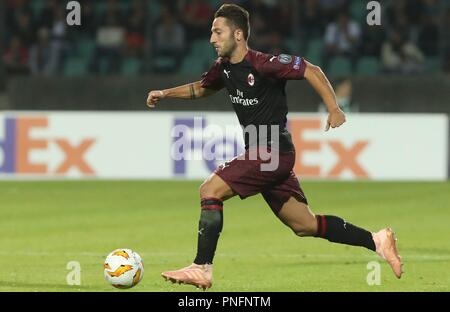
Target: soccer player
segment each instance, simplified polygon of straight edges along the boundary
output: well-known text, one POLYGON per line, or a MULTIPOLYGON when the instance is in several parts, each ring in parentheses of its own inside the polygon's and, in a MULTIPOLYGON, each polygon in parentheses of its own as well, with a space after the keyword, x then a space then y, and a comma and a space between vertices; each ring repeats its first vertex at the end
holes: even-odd
POLYGON ((340 217, 328 215, 314 215, 310 209, 306 198, 293 171, 295 160, 295 152, 291 137, 286 128, 288 110, 285 89, 286 81, 305 79, 321 97, 329 112, 326 129, 340 127, 345 121, 345 116, 337 104, 334 91, 321 69, 298 56, 266 54, 249 49, 247 43, 250 32, 248 12, 239 6, 232 4, 224 4, 216 11, 212 25, 210 41, 219 56, 208 72, 203 75, 200 81, 169 89, 152 91, 148 94, 147 105, 152 108, 163 98, 195 99, 208 96, 224 88, 229 92, 233 107, 244 130, 245 141, 245 153, 218 167, 212 175, 204 181, 200 188, 201 210, 198 235, 197 255, 192 264, 179 270, 163 272, 162 276, 168 281, 189 284, 205 289, 212 286, 213 259, 223 224, 223 202, 237 194, 242 199, 260 193, 278 218, 297 235, 302 237, 309 236, 324 238, 331 242, 364 247, 377 253, 389 263, 396 277, 400 278, 402 273, 402 263, 396 247, 396 241, 393 231, 389 228, 373 233, 347 222, 340 217), (277 156, 277 166, 271 170, 262 170, 268 159, 263 157, 263 149, 270 154, 270 160, 277 156), (256 132, 256 137, 245 131, 250 126, 260 129, 265 126, 271 129, 256 132), (273 131, 271 126, 277 126, 279 131, 273 131))

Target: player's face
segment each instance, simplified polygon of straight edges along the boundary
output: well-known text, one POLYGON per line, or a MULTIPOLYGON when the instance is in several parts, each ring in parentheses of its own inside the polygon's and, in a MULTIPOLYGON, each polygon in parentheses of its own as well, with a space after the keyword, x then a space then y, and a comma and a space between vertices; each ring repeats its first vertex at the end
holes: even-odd
POLYGON ((235 49, 237 44, 235 38, 233 29, 227 25, 226 18, 220 17, 214 20, 212 25, 210 42, 214 47, 219 56, 224 57, 228 57, 232 54, 235 49))

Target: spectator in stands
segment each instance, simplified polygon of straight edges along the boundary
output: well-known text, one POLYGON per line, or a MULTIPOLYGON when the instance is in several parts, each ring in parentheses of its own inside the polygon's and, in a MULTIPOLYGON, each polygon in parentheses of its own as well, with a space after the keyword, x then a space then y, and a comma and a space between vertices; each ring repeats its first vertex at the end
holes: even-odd
POLYGON ((442 29, 443 30, 441 36, 442 34, 443 50, 443 69, 446 73, 450 74, 450 8, 448 8, 444 14, 443 16, 442 29))
POLYGON ((94 38, 97 30, 96 20, 94 8, 94 5, 91 0, 86 0, 81 3, 82 8, 81 13, 81 18, 82 24, 72 29, 75 33, 77 35, 81 34, 90 38, 94 38))
POLYGON ((247 6, 246 4, 246 8, 250 11, 248 12, 252 12, 252 15, 256 14, 258 15, 266 21, 271 21, 271 7, 269 7, 268 3, 263 0, 249 0, 247 6))
MULTIPOLYGON (((66 18, 66 12, 65 7, 56 0, 47 0, 46 4, 40 16, 39 29, 47 29, 49 38, 48 38, 51 51, 48 54, 50 58, 48 67, 43 71, 38 71, 39 73, 48 75, 61 72, 69 49, 68 32, 66 18)), ((43 52, 44 47, 43 47, 45 39, 44 30, 42 30, 41 33, 40 44, 36 45, 41 48, 40 52, 43 52)), ((32 71, 36 73, 36 67, 34 67, 32 71)))
POLYGON ((108 1, 109 5, 106 12, 103 23, 97 30, 96 41, 97 45, 94 54, 93 60, 91 66, 91 71, 95 73, 117 73, 121 66, 125 42, 125 30, 123 26, 121 26, 121 16, 117 8, 117 1, 108 1))
POLYGON ((58 5, 58 1, 56 0, 47 0, 45 4, 45 6, 42 11, 39 20, 39 27, 41 28, 45 28, 50 29, 52 26, 54 21, 55 15, 55 11, 58 5))
POLYGON ((8 75, 21 74, 28 74, 29 72, 28 55, 28 51, 21 41, 20 37, 14 36, 11 40, 3 55, 3 60, 6 72, 8 75))
POLYGON ((213 16, 213 11, 210 5, 204 0, 191 0, 186 2, 186 4, 183 9, 183 13, 182 15, 184 24, 185 24, 188 41, 191 42, 194 40, 201 38, 208 38, 210 26, 210 22, 213 16))
POLYGON ((267 45, 269 38, 269 28, 267 23, 265 19, 260 15, 256 13, 257 14, 252 14, 252 18, 250 20, 250 27, 252 35, 249 39, 249 45, 253 47, 255 50, 264 51, 267 49, 267 45))
POLYGON ((341 11, 338 16, 335 22, 328 24, 325 35, 325 51, 323 61, 323 65, 326 70, 328 63, 330 59, 337 56, 346 57, 350 59, 353 68, 355 68, 357 59, 361 36, 361 30, 359 26, 355 21, 351 20, 349 14, 345 11, 341 11))
POLYGON ((416 38, 416 28, 413 23, 410 19, 410 16, 415 16, 415 10, 414 6, 409 6, 407 0, 396 0, 389 3, 386 12, 386 22, 383 26, 388 28, 388 31, 394 29, 398 30, 404 34, 409 38, 416 38))
POLYGON ((387 3, 386 14, 386 21, 389 26, 398 28, 396 21, 400 19, 400 16, 406 15, 406 12, 407 0, 397 0, 387 3))
POLYGON ((384 43, 382 49, 382 61, 385 71, 391 73, 399 73, 406 74, 419 72, 423 70, 424 55, 416 45, 409 41, 405 34, 402 34, 400 30, 394 30, 391 34, 389 40, 384 43))
POLYGON ((334 19, 337 14, 342 11, 348 8, 350 1, 348 0, 320 0, 320 5, 322 10, 323 16, 325 19, 325 23, 331 23, 334 19))
POLYGON ((110 19, 112 15, 119 25, 123 25, 125 12, 121 9, 120 5, 119 0, 107 0, 105 13, 101 16, 99 25, 103 25, 107 24, 107 19, 110 19))
POLYGON ((291 2, 285 1, 287 2, 282 5, 275 6, 272 10, 272 13, 270 19, 272 21, 278 21, 273 24, 273 29, 285 38, 292 36, 293 32, 293 8, 291 2))
POLYGON ((362 31, 361 50, 361 55, 367 56, 378 57, 380 56, 382 46, 386 39, 385 27, 382 25, 369 25, 365 24, 362 31))
POLYGON ((296 51, 290 51, 290 49, 284 44, 283 40, 283 36, 281 36, 279 32, 272 30, 269 34, 267 38, 267 45, 265 49, 263 50, 265 53, 269 53, 275 55, 285 54, 287 53, 292 54, 296 51))
POLYGON ((169 57, 173 59, 174 66, 167 70, 173 70, 179 67, 181 63, 182 57, 186 50, 186 41, 184 28, 182 26, 168 7, 166 7, 163 12, 161 19, 161 23, 157 26, 156 33, 155 48, 155 52, 156 56, 160 56, 169 57))
POLYGON ((312 39, 316 38, 323 37, 324 29, 324 20, 322 12, 320 5, 319 0, 307 0, 300 3, 300 10, 299 14, 300 28, 302 38, 302 42, 308 42, 312 39))
POLYGON ((142 58, 144 54, 145 36, 145 26, 146 12, 144 4, 141 0, 133 1, 133 6, 130 13, 127 25, 126 36, 126 50, 128 56, 142 58))
POLYGON ((19 36, 21 41, 23 45, 29 48, 34 42, 36 38, 35 33, 35 26, 32 20, 32 16, 30 12, 25 10, 23 11, 18 11, 16 17, 16 27, 14 31, 15 35, 19 36))
MULTIPOLYGON (((20 14, 24 14, 30 17, 30 20, 32 20, 32 12, 30 8, 30 1, 26 0, 6 0, 5 3, 5 14, 6 30, 7 30, 6 34, 8 40, 17 35, 18 29, 18 21, 20 14)), ((35 30, 31 27, 30 28, 31 30, 35 30)), ((24 46, 25 44, 23 41, 22 43, 24 46)))
POLYGON ((50 33, 48 29, 43 27, 38 30, 37 41, 32 47, 30 51, 30 56, 29 61, 32 74, 37 75, 43 75, 48 76, 55 72, 55 68, 56 66, 55 62, 56 60, 52 53, 51 43, 50 38, 50 33))
POLYGON ((419 48, 423 51, 426 56, 434 57, 438 55, 439 51, 440 38, 439 29, 436 21, 433 15, 424 14, 421 18, 422 22, 420 28, 418 38, 418 44, 419 48))
MULTIPOLYGON (((348 14, 342 14, 336 19, 338 12, 346 11, 354 0, 306 0, 302 1, 260 0, 224 0, 223 2, 240 3, 252 12, 251 26, 252 34, 250 43, 255 49, 275 53, 283 51, 291 52, 283 44, 288 37, 299 34, 295 28, 300 27, 300 38, 295 38, 305 53, 311 39, 324 38, 323 59, 322 66, 325 70, 329 60, 336 56, 348 57, 355 68, 358 55, 378 57, 383 53, 386 64, 386 70, 396 72, 420 71, 422 61, 418 55, 432 57, 436 64, 448 61, 446 67, 450 71, 450 25, 445 23, 445 13, 442 9, 442 0, 392 0, 383 2, 382 26, 359 25, 350 19, 348 14), (396 28, 411 41, 405 44, 409 52, 416 51, 414 61, 408 60, 406 66, 401 57, 395 58, 396 53, 394 40, 386 41, 386 34, 396 28), (298 25, 291 25, 296 21, 295 14, 298 18, 298 25), (401 66, 393 65, 401 62, 401 66), (294 7, 300 11, 295 12, 294 7)), ((82 7, 82 26, 68 27, 65 23, 65 1, 57 0, 39 0, 45 4, 42 10, 34 1, 24 0, 5 0, 5 34, 3 41, 8 54, 13 50, 28 51, 29 61, 36 57, 35 52, 39 50, 39 64, 45 63, 46 40, 42 34, 39 44, 36 43, 37 30, 44 27, 49 31, 48 41, 50 46, 51 67, 35 66, 41 74, 43 67, 45 73, 57 73, 62 67, 72 39, 75 44, 82 38, 96 39, 97 45, 90 64, 92 72, 117 72, 124 56, 141 58, 150 56, 143 51, 174 56, 179 64, 189 43, 197 39, 208 40, 213 11, 212 4, 217 5, 218 1, 202 0, 169 0, 159 1, 162 6, 171 6, 172 17, 165 18, 163 12, 158 23, 147 17, 149 0, 134 0, 129 11, 124 11, 122 0, 102 0, 106 5, 106 11, 99 16, 98 1, 80 0, 82 7), (174 36, 166 36, 166 43, 161 38, 161 32, 169 32, 169 28, 174 36), (34 47, 32 56, 30 49, 34 47), (152 49, 148 48, 151 41, 152 49)), ((310 56, 320 55, 320 42, 316 42, 310 56)), ((22 52, 18 52, 15 59, 24 60, 22 52)))
POLYGON ((54 9, 54 13, 53 20, 50 30, 51 46, 51 55, 54 60, 51 62, 54 64, 54 68, 52 68, 52 72, 59 73, 61 72, 69 49, 67 26, 65 10, 62 6, 57 5, 54 9))

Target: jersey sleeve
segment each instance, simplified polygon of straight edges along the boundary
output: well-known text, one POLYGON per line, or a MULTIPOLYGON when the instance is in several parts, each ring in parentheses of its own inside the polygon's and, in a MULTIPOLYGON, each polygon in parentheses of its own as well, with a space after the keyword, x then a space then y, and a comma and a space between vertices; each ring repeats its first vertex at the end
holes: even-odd
POLYGON ((293 55, 283 54, 276 56, 268 54, 262 54, 257 57, 256 66, 257 70, 263 75, 267 77, 275 79, 292 80, 300 80, 304 79, 304 75, 306 67, 306 63, 303 57, 293 55))
POLYGON ((201 87, 207 89, 218 90, 223 89, 224 85, 221 74, 220 69, 221 60, 219 59, 215 61, 215 62, 208 71, 203 74, 201 78, 201 87))

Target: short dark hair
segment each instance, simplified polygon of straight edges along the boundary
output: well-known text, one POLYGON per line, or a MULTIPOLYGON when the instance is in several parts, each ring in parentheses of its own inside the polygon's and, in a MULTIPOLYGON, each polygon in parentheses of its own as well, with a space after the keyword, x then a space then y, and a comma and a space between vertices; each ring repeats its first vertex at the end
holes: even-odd
POLYGON ((226 18, 233 26, 242 30, 243 31, 244 39, 247 40, 250 34, 250 28, 249 15, 248 11, 241 7, 235 4, 223 4, 217 11, 214 16, 215 18, 222 17, 226 18))

